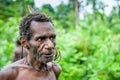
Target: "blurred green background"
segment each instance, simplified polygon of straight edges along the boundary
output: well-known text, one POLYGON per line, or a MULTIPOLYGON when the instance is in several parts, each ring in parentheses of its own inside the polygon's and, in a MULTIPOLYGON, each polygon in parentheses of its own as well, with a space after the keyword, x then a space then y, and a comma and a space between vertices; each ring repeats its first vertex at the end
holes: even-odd
POLYGON ((13 54, 13 50, 15 47, 15 42, 19 37, 19 33, 18 29, 21 18, 28 13, 27 5, 28 6, 29 5, 33 7, 36 11, 47 13, 52 18, 55 25, 55 27, 57 35, 57 47, 61 52, 62 58, 60 62, 59 63, 62 67, 62 72, 60 76, 59 80, 120 80, 120 1, 118 0, 113 0, 118 4, 115 6, 113 6, 111 11, 109 15, 105 15, 105 8, 108 6, 100 0, 68 0, 68 1, 67 5, 62 2, 57 6, 54 8, 49 4, 45 4, 40 8, 35 8, 34 1, 32 0, 0 0, 0 68, 1 68, 6 65, 11 63, 12 58, 13 54), (85 7, 89 6, 90 4, 92 11, 92 13, 86 12, 84 14, 84 18, 80 19, 78 14, 85 10, 85 7))

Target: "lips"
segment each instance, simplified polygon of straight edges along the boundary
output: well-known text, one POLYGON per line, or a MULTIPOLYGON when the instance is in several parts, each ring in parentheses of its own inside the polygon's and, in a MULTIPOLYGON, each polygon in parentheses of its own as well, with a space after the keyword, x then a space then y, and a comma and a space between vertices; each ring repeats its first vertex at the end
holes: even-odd
POLYGON ((42 56, 43 54, 44 58, 53 58, 53 56, 54 50, 44 50, 42 51, 38 54, 42 56))
POLYGON ((53 60, 53 53, 46 53, 48 54, 44 54, 44 56, 46 60, 46 62, 49 62, 53 60))
POLYGON ((45 53, 45 55, 51 55, 52 53, 53 52, 49 53, 45 53))
POLYGON ((52 53, 43 54, 47 57, 52 57, 54 55, 52 53))
POLYGON ((53 52, 55 52, 53 50, 49 50, 45 52, 44 55, 49 56, 53 56, 53 52))

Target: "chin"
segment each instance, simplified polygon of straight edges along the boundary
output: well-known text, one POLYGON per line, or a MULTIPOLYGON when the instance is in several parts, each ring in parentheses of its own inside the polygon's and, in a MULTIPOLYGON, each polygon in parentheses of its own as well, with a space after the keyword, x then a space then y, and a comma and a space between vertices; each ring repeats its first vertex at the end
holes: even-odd
POLYGON ((41 63, 45 64, 49 62, 52 62, 53 60, 53 55, 43 55, 39 57, 37 56, 35 56, 38 62, 39 61, 41 63))
POLYGON ((52 62, 53 58, 47 58, 43 61, 46 65, 46 63, 51 62, 52 62))

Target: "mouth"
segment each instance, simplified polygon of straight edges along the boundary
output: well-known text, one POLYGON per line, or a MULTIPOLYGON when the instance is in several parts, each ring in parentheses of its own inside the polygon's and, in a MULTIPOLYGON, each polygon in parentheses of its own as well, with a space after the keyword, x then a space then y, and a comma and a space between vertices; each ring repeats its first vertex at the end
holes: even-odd
POLYGON ((45 62, 49 62, 53 60, 54 52, 53 50, 45 50, 41 52, 38 54, 42 56, 41 57, 43 61, 43 62, 47 63, 45 62))
POLYGON ((53 54, 51 53, 46 53, 48 54, 44 54, 46 58, 54 57, 53 56, 53 54))
POLYGON ((47 62, 49 62, 53 60, 53 53, 52 52, 44 54, 47 62))

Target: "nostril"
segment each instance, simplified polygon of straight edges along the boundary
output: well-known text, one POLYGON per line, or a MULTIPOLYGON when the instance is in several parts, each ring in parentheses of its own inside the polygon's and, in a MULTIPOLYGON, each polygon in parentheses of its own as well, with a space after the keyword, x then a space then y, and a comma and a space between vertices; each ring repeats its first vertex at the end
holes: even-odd
POLYGON ((53 47, 47 46, 46 49, 55 49, 53 47))
POLYGON ((45 47, 47 49, 54 49, 54 47, 55 46, 51 45, 46 44, 45 47))

